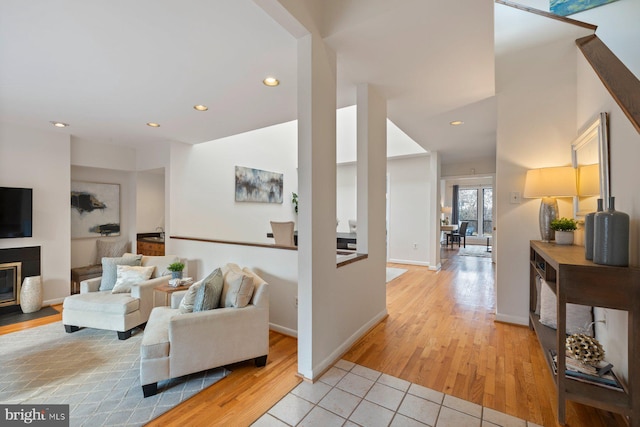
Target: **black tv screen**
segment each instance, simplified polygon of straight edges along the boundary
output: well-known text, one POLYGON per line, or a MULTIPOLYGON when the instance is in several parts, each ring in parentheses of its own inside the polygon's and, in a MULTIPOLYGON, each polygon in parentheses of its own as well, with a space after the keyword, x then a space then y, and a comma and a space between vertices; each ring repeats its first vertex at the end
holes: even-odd
POLYGON ((0 187, 0 238, 9 238, 32 237, 32 189, 26 188, 20 188, 0 187))

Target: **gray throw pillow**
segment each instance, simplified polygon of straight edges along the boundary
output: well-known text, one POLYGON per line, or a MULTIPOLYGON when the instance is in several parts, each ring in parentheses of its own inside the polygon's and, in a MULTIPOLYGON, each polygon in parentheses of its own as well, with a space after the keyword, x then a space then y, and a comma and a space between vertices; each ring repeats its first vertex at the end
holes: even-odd
POLYGON ((208 277, 203 280, 203 284, 198 290, 196 294, 193 308, 193 312, 204 311, 218 308, 223 287, 223 275, 221 269, 219 268, 211 273, 208 277))
POLYGON ((99 290, 101 291, 112 290, 117 280, 117 265, 140 266, 141 264, 142 255, 138 255, 134 256, 113 258, 107 257, 102 258, 102 275, 101 284, 99 290))
POLYGON ((128 248, 128 241, 124 240, 108 241, 110 240, 100 240, 96 240, 97 255, 96 264, 101 263, 102 258, 107 257, 121 257, 127 252, 128 248))

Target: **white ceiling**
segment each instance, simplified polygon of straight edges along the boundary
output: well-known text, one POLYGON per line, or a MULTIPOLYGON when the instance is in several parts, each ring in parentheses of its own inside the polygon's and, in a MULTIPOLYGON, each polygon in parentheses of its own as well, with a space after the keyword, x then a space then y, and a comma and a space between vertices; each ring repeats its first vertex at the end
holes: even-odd
MULTIPOLYGON (((251 0, 133 0, 87 1, 83 0, 3 0, 0 5, 0 116, 2 121, 52 131, 50 121, 68 122, 71 127, 55 131, 68 132, 78 140, 137 146, 146 146, 171 141, 198 143, 296 119, 296 40, 251 0), (282 83, 278 88, 268 88, 260 82, 266 75, 276 75, 282 83), (196 104, 209 105, 209 112, 198 112, 191 108, 196 104), (162 124, 157 130, 144 125, 151 121, 162 124)), ((444 164, 495 155, 494 0, 400 0, 308 0, 327 44, 336 51, 338 59, 338 96, 340 107, 355 103, 355 84, 368 82, 388 99, 388 118, 425 149, 441 153, 444 164), (451 120, 464 120, 464 126, 450 127, 451 120)))

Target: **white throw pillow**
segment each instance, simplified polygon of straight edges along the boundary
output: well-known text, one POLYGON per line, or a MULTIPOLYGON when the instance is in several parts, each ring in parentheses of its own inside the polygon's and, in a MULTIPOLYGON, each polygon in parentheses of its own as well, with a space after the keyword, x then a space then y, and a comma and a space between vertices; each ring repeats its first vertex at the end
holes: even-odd
POLYGON ((137 266, 117 265, 117 275, 116 282, 112 290, 112 293, 127 293, 131 292, 131 286, 148 280, 151 276, 155 268, 154 266, 147 267, 137 266))
MULTIPOLYGON (((592 329, 588 326, 593 322, 592 307, 587 306, 568 303, 566 306, 566 334, 583 333, 592 337, 592 329)), ((557 303, 556 295, 545 280, 541 279, 541 298, 540 323, 557 330, 557 303)))
POLYGON ((203 280, 200 280, 191 285, 182 299, 178 308, 180 314, 184 314, 193 312, 193 309, 197 292, 200 287, 203 286, 203 280))
POLYGON ((230 307, 241 308, 247 306, 253 294, 254 286, 253 277, 242 272, 233 269, 228 272, 224 278, 224 285, 220 303, 220 307, 230 307))

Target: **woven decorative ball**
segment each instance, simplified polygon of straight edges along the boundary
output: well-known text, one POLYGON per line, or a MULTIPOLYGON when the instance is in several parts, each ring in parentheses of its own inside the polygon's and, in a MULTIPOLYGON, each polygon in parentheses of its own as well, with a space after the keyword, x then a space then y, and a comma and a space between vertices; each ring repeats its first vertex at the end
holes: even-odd
POLYGON ((604 357, 605 352, 601 344, 594 338, 584 334, 572 334, 566 338, 566 342, 565 344, 567 355, 586 364, 593 365, 597 365, 604 357))

